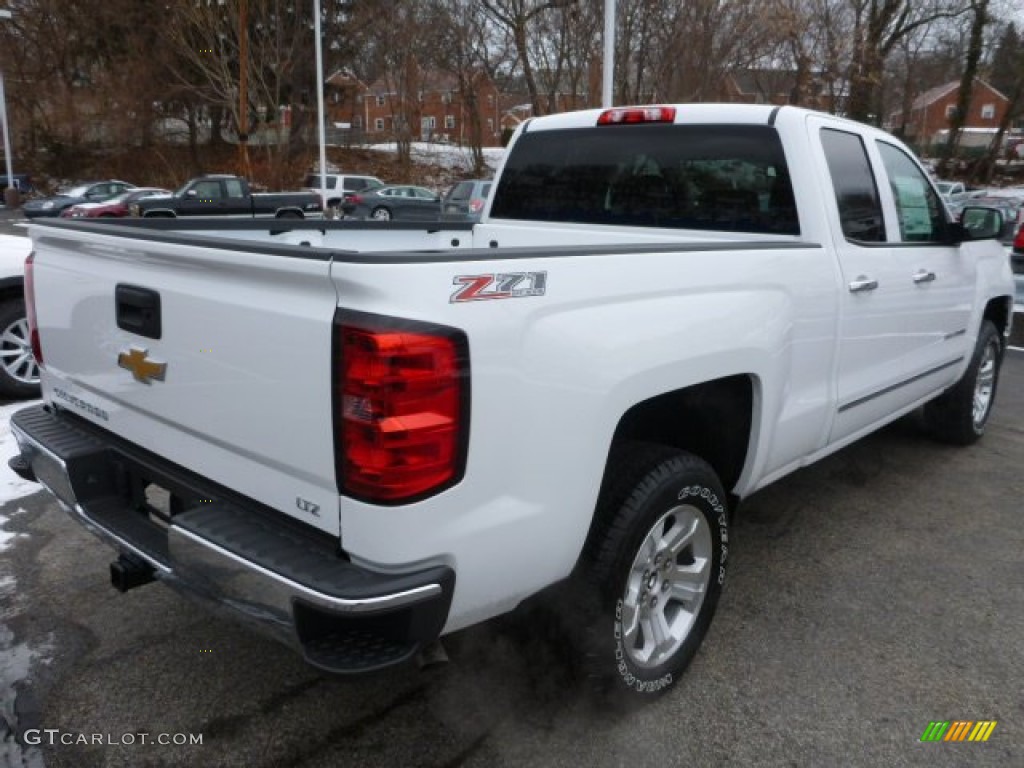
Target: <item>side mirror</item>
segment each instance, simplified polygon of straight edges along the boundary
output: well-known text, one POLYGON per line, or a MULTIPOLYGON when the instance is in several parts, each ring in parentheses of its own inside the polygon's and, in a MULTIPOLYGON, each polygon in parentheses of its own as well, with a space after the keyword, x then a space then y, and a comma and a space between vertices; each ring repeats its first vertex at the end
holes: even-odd
POLYGON ((185 195, 186 197, 193 198, 197 197, 198 193, 194 188, 189 188, 191 189, 186 190, 185 195))
POLYGON ((962 239, 971 241, 998 238, 1003 232, 1003 216, 999 210, 992 208, 968 206, 964 208, 960 216, 961 231, 962 239))

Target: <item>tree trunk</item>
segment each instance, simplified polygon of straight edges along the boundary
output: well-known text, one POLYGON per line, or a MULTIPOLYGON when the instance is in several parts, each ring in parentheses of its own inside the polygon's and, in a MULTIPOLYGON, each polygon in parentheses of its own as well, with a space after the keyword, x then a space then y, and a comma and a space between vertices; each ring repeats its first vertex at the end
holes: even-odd
POLYGON ((955 113, 949 125, 949 132, 937 172, 941 176, 948 174, 948 167, 955 154, 969 109, 973 92, 973 85, 976 78, 984 42, 984 29, 988 22, 987 12, 988 0, 978 0, 974 7, 974 18, 972 23, 966 60, 961 80, 955 113))

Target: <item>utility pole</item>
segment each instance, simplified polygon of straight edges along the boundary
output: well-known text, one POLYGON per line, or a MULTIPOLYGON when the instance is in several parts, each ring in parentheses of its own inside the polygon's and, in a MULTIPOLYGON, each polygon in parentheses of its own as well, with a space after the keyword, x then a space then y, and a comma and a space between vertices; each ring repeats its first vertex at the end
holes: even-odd
POLYGON ((605 0, 604 8, 603 57, 602 92, 602 108, 610 108, 613 104, 614 58, 615 46, 616 10, 615 0, 605 0))
MULTIPOLYGON (((2 124, 7 181, 7 185, 5 189, 3 199, 6 207, 11 208, 17 207, 20 201, 18 191, 14 185, 12 151, 10 137, 10 130, 7 113, 3 75, 0 71, 0 120, 2 124)), ((0 10, 0 19, 8 20, 12 18, 10 10, 0 10)))
POLYGON ((250 167, 248 151, 248 101, 247 97, 248 65, 248 51, 247 10, 248 0, 240 0, 239 13, 239 109, 238 126, 239 160, 241 168, 241 175, 249 180, 250 174, 250 167))
POLYGON ((315 46, 318 122, 318 137, 320 180, 320 187, 322 194, 326 195, 326 154, 323 67, 321 17, 321 7, 320 0, 314 0, 314 24, 315 46))

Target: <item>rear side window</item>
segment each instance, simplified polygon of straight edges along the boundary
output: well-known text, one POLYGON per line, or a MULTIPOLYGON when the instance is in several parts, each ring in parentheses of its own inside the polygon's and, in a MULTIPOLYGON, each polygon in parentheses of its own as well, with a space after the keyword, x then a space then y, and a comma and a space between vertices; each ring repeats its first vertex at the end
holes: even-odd
POLYGON ((797 235, 800 230, 788 169, 778 133, 771 126, 699 125, 617 125, 522 134, 507 161, 492 203, 491 217, 529 220, 797 235))
POLYGON ((857 134, 831 129, 821 129, 821 139, 831 177, 843 232, 845 237, 851 240, 865 242, 884 242, 885 238, 883 215, 876 184, 862 140, 857 134))
POLYGON ((472 182, 459 182, 452 190, 449 194, 449 199, 454 200, 468 200, 470 197, 474 186, 472 182))

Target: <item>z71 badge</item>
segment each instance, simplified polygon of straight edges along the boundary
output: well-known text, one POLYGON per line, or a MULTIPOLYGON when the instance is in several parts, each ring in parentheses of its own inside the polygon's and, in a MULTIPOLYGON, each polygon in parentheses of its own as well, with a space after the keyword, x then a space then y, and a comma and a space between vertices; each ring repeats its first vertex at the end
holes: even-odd
POLYGON ((456 276, 453 280, 453 284, 459 286, 451 296, 450 303, 514 298, 545 295, 547 272, 536 272, 504 273, 465 276, 456 276))

